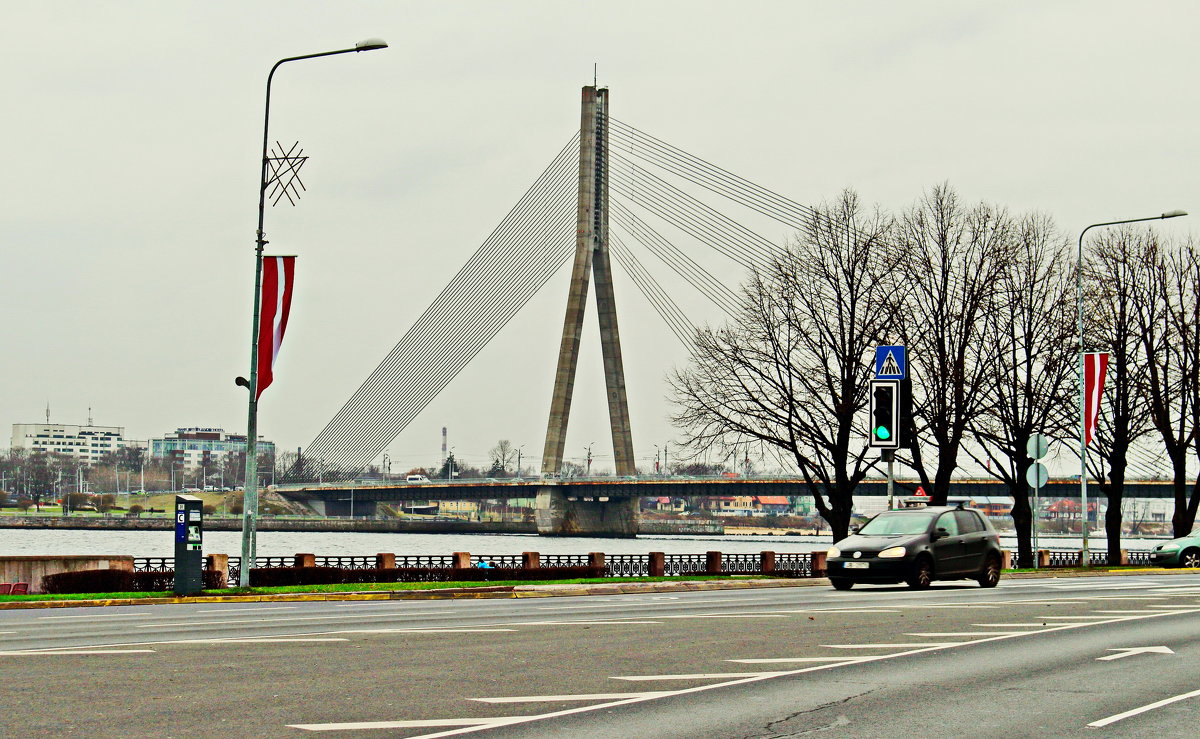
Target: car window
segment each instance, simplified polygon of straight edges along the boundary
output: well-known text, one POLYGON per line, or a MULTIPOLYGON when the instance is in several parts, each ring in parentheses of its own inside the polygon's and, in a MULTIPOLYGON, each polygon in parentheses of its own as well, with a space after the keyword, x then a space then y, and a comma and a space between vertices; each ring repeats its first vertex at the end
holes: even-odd
POLYGON ((884 512, 878 515, 869 521, 860 529, 859 534, 870 536, 903 535, 925 533, 928 529, 930 518, 928 514, 896 513, 884 512))
POLYGON ((982 522, 976 512, 963 510, 954 512, 959 529, 959 533, 963 534, 983 531, 984 527, 982 522))
POLYGON ((942 514, 938 519, 935 528, 944 528, 949 536, 955 536, 959 534, 957 523, 954 514, 955 512, 951 511, 942 514))

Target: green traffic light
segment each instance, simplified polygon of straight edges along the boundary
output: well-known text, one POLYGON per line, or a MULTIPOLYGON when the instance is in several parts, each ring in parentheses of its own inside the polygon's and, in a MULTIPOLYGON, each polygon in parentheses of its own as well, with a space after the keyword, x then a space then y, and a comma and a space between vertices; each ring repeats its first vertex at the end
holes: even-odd
POLYGON ((891 435, 889 430, 885 427, 881 426, 875 429, 875 434, 878 439, 884 440, 889 439, 891 435))

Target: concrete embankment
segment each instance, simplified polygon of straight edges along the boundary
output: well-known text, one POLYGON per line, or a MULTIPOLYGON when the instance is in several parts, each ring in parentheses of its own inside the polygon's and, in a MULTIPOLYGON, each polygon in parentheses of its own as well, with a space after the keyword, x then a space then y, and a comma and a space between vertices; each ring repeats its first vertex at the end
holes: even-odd
MULTIPOLYGON (((294 532, 432 533, 455 533, 462 534, 497 533, 537 534, 536 524, 532 522, 508 521, 503 522, 491 521, 387 519, 291 518, 260 517, 257 528, 261 531, 294 532)), ((111 530, 128 531, 151 530, 173 530, 174 520, 168 517, 152 517, 18 516, 0 516, 0 528, 111 530)), ((639 533, 650 535, 659 534, 685 534, 720 535, 724 531, 720 523, 681 521, 643 521, 639 527, 639 533)), ((209 531, 241 531, 241 518, 209 516, 204 520, 204 528, 209 531)))

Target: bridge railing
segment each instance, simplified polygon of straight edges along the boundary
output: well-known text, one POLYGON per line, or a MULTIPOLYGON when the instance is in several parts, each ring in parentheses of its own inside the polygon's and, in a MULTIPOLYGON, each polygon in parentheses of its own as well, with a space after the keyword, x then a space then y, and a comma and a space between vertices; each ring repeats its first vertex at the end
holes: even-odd
MULTIPOLYGON (((256 557, 255 568, 307 566, 334 567, 349 570, 379 569, 389 567, 413 569, 450 570, 465 556, 473 568, 485 562, 496 569, 519 569, 527 567, 532 558, 541 567, 578 567, 603 565, 605 578, 704 575, 775 575, 783 577, 823 577, 824 552, 765 552, 757 554, 709 552, 701 554, 668 554, 651 552, 643 554, 542 554, 535 553, 492 555, 401 555, 397 554, 316 556, 307 554, 256 557)), ((1080 550, 1039 550, 1039 567, 1046 569, 1079 567, 1081 558, 1080 550)), ((141 572, 170 572, 174 570, 174 557, 134 557, 134 570, 141 572)), ((1134 566, 1152 566, 1149 551, 1122 551, 1122 563, 1134 566)), ((238 583, 242 564, 239 556, 229 556, 227 560, 227 581, 232 588, 238 583)), ((1090 551, 1092 566, 1107 566, 1107 551, 1090 551)))

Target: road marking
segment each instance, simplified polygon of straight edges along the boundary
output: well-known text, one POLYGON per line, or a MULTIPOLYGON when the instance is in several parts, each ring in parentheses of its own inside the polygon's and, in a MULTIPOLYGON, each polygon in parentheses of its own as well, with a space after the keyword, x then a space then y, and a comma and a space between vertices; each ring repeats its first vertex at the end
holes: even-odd
POLYGON ((155 615, 155 614, 139 612, 137 613, 130 613, 83 615, 55 616, 44 616, 38 617, 38 620, 61 620, 84 619, 93 620, 99 618, 120 618, 155 615))
POLYGON ((635 676, 611 676, 610 679, 630 681, 684 680, 699 679, 730 679, 755 676, 777 676, 785 673, 779 672, 755 672, 749 673, 744 672, 740 673, 708 673, 665 675, 635 676))
POLYGON ((784 611, 780 613, 795 614, 821 613, 828 614, 853 613, 900 613, 899 609, 881 609, 859 608, 828 608, 824 609, 804 609, 784 611))
POLYGON ((200 639, 189 642, 199 644, 235 644, 258 643, 279 643, 302 642, 349 642, 348 638, 330 637, 301 637, 297 638, 281 637, 277 638, 267 637, 245 637, 243 638, 213 639, 200 639))
POLYGON ((67 647, 53 650, 37 651, 33 650, 23 651, 0 651, 0 656, 50 656, 73 655, 104 655, 150 653, 155 653, 153 649, 98 649, 69 651, 67 647))
POLYGON ((1083 621, 1087 620, 1098 621, 1103 621, 1110 620, 1098 615, 1080 616, 1054 615, 1046 615, 1041 617, 1048 620, 1070 620, 1083 621))
POLYGON ((596 700, 620 700, 634 698, 651 698, 660 697, 672 694, 675 691, 648 691, 636 693, 605 693, 562 695, 520 696, 485 698, 471 698, 472 701, 497 704, 506 703, 557 702, 596 700))
POLYGON ((1140 654, 1152 653, 1161 654, 1175 654, 1171 649, 1165 646, 1154 646, 1150 647, 1126 648, 1111 648, 1106 650, 1118 653, 1097 658, 1097 661, 1110 661, 1140 654))
POLYGON ((615 620, 547 621, 516 622, 508 625, 519 626, 573 625, 661 625, 661 621, 625 620, 615 620))
POLYGON ((724 660, 728 662, 747 664, 763 664, 821 662, 833 662, 850 663, 859 661, 863 661, 864 658, 850 657, 789 657, 785 658, 762 658, 730 659, 724 660))
POLYGON ((1193 691, 1162 700, 1096 721, 1086 724, 1090 727, 1103 727, 1130 717, 1173 703, 1192 697, 1200 696, 1200 690, 1193 691))
MULTIPOLYGON (((241 619, 198 621, 185 621, 134 625, 135 628, 167 628, 183 626, 220 625, 255 623, 270 623, 300 621, 327 620, 340 620, 356 618, 379 618, 382 614, 375 613, 359 614, 352 614, 336 613, 322 616, 289 616, 275 619, 267 618, 241 619)), ((403 615, 417 615, 421 616, 445 613, 455 613, 452 611, 444 611, 440 612, 423 612, 418 614, 408 613, 403 615)))
MULTIPOLYGON (((1018 628, 1042 627, 1055 626, 1059 626, 1059 624, 1048 624, 1045 622, 1035 622, 1033 623, 1002 623, 980 624, 972 624, 972 626, 983 627, 1018 628)), ((1016 634, 1021 632, 1012 632, 1016 634)), ((1033 632, 1024 632, 1028 634, 1033 632)))
MULTIPOLYGON (((494 726, 523 724, 595 712, 648 701, 663 697, 690 695, 773 679, 838 668, 851 664, 874 662, 933 652, 946 646, 975 645, 1021 637, 1007 634, 999 634, 994 636, 947 645, 941 644, 922 644, 917 648, 892 654, 874 655, 798 668, 773 675, 757 675, 674 690, 647 694, 634 694, 623 699, 536 714, 496 718, 486 724, 456 724, 459 728, 409 737, 409 739, 438 739, 481 731, 494 726)), ((1057 624, 1037 634, 1086 628, 1098 623, 1079 623, 1057 624)), ((1109 619, 1106 624, 1157 618, 1168 614, 1149 614, 1141 616, 1131 616, 1109 619)), ((307 727, 311 730, 324 730, 316 727, 335 726, 328 724, 292 725, 307 727)), ((362 725, 358 724, 336 724, 341 727, 362 725)))
POLYGON ((975 638, 980 637, 998 635, 1019 635, 1032 632, 1009 631, 1003 632, 990 631, 988 632, 926 632, 906 633, 905 636, 926 637, 938 637, 942 638, 951 637, 975 638))
POLYGON ((1102 614, 1111 614, 1115 615, 1122 614, 1126 615, 1131 614, 1139 614, 1162 613, 1162 610, 1144 610, 1097 610, 1093 613, 1102 614))
POLYGON ((680 619, 703 618, 709 619, 732 618, 789 618, 789 614, 783 613, 744 613, 738 614, 699 614, 667 615, 655 616, 655 618, 666 619, 680 619))
MULTIPOLYGON (((845 649, 866 649, 885 648, 906 649, 929 648, 936 648, 956 646, 965 642, 943 642, 941 643, 900 643, 878 644, 838 645, 819 645, 824 648, 845 649)), ((993 636, 1009 636, 1007 634, 993 636)))
POLYGON ((460 629, 456 628, 397 628, 395 629, 374 629, 352 630, 343 630, 335 633, 360 634, 421 634, 478 633, 516 632, 518 629, 502 628, 460 629))
POLYGON ((487 726, 504 724, 506 719, 435 719, 427 720, 361 722, 287 725, 292 728, 310 731, 333 731, 387 729, 475 726, 487 726))
POLYGON ((271 611, 294 610, 298 608, 294 606, 279 606, 257 607, 241 607, 235 606, 225 608, 206 610, 199 610, 194 613, 201 614, 224 613, 243 613, 261 611, 271 611))

